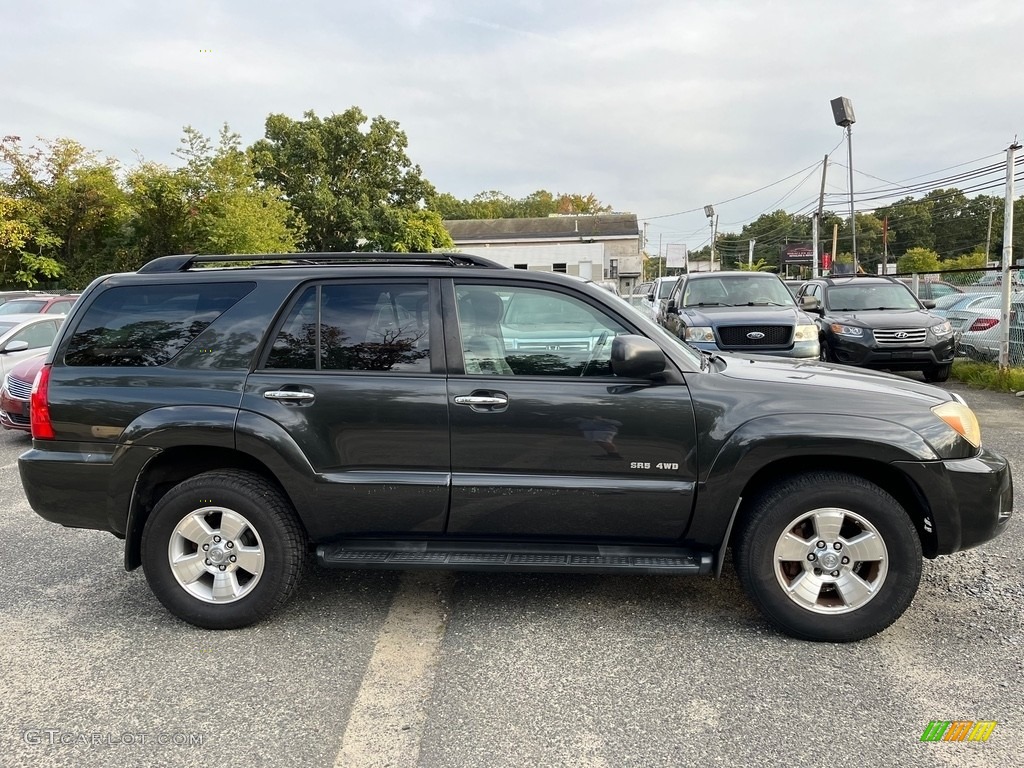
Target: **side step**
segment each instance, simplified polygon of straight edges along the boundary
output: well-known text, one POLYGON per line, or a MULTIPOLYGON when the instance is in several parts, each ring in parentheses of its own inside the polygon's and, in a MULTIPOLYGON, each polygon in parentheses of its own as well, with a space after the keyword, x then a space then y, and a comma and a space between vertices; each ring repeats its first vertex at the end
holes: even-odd
POLYGON ((503 542, 485 542, 352 540, 316 547, 317 558, 322 566, 334 568, 369 569, 439 569, 443 570, 618 573, 680 575, 704 575, 712 573, 713 553, 665 547, 629 546, 524 544, 503 542))

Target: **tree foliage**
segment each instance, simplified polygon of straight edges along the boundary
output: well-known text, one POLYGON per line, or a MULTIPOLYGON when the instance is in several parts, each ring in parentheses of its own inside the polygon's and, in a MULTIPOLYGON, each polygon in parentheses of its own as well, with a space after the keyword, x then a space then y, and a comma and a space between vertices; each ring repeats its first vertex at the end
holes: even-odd
POLYGON ((564 193, 553 194, 545 190, 539 190, 521 199, 516 199, 500 191, 493 190, 479 193, 470 200, 459 200, 448 193, 436 195, 429 203, 431 208, 439 213, 444 220, 511 218, 536 218, 559 214, 568 215, 577 214, 581 215, 607 213, 612 211, 612 206, 603 204, 592 194, 585 195, 564 193))
POLYGON ((359 108, 352 107, 342 113, 322 118, 308 110, 300 121, 281 114, 271 114, 265 122, 265 137, 248 148, 258 178, 281 189, 308 227, 300 245, 304 250, 321 251, 360 250, 382 250, 401 240, 409 214, 421 208, 424 202, 435 195, 435 190, 406 155, 407 139, 397 123, 380 116, 373 118, 366 129, 367 118, 359 108))
POLYGON ((897 264, 897 270, 901 273, 924 272, 940 271, 939 254, 932 250, 924 248, 911 248, 898 259, 897 264))

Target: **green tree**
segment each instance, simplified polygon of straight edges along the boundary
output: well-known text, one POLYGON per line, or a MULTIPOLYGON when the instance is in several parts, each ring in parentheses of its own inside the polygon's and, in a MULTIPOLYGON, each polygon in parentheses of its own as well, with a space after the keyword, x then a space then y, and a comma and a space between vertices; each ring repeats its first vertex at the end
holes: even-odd
POLYGON ((54 252, 60 244, 59 238, 47 231, 40 221, 38 207, 0 193, 0 285, 5 287, 14 286, 31 288, 37 285, 41 279, 51 280, 61 276, 61 267, 53 257, 45 254, 54 252))
POLYGON ((397 252, 427 253, 436 249, 447 250, 454 250, 455 244, 437 212, 422 210, 406 215, 403 228, 396 240, 392 241, 386 250, 397 252))
POLYGON ((939 256, 935 251, 924 248, 912 248, 897 260, 897 269, 899 273, 928 272, 940 271, 939 256))
POLYGON ((302 120, 294 120, 282 114, 271 114, 266 120, 264 137, 248 149, 258 179, 280 188, 308 227, 300 243, 304 250, 324 251, 359 250, 361 241, 365 250, 381 250, 401 240, 407 218, 402 212, 411 213, 420 209, 421 203, 434 197, 436 191, 406 155, 407 139, 397 123, 380 116, 374 118, 364 130, 367 118, 357 107, 321 119, 312 111, 305 112, 302 120))
POLYGON ((603 204, 592 194, 585 195, 564 193, 553 194, 545 190, 539 190, 521 199, 516 199, 496 189, 479 193, 469 200, 460 200, 447 193, 437 195, 429 201, 429 207, 439 213, 444 220, 515 218, 538 218, 553 215, 590 215, 612 212, 612 206, 603 204))

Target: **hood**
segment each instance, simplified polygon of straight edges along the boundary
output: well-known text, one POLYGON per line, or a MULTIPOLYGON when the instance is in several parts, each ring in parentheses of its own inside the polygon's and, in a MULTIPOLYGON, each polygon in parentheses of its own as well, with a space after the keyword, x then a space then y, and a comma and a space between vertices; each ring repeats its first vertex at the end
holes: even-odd
POLYGON ((735 353, 727 353, 719 355, 726 363, 722 374, 730 378, 755 382, 787 383, 835 389, 837 398, 843 398, 846 392, 866 393, 871 399, 910 398, 923 402, 929 407, 955 399, 949 393, 940 388, 900 376, 862 368, 810 361, 735 353))
POLYGON ((922 310, 906 309, 908 310, 867 310, 843 312, 830 311, 825 314, 826 320, 853 323, 873 329, 886 329, 916 327, 925 328, 945 322, 943 318, 922 310))
POLYGON ((739 307, 727 306, 688 307, 682 309, 681 315, 687 325, 692 326, 742 325, 814 324, 814 320, 808 315, 794 306, 780 306, 744 305, 739 307))

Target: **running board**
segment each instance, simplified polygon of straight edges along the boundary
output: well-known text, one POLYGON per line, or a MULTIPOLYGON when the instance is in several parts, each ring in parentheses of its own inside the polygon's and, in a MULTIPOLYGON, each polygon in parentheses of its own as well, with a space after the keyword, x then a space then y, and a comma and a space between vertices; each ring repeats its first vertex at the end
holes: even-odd
POLYGON ((680 575, 704 575, 712 573, 713 563, 712 553, 664 547, 628 546, 513 544, 505 542, 449 542, 360 540, 318 546, 316 552, 319 563, 324 567, 360 569, 428 569, 481 571, 572 572, 680 575))

